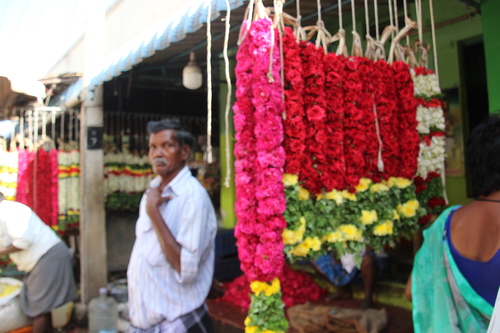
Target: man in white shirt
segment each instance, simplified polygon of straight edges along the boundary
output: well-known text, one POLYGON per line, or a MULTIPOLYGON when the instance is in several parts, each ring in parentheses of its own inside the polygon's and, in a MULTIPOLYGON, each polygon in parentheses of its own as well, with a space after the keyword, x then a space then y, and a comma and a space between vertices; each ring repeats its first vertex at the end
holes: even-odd
POLYGON ((155 332, 213 332, 212 324, 205 303, 212 281, 214 265, 214 241, 217 229, 215 212, 208 194, 186 165, 194 141, 193 137, 177 119, 165 119, 161 121, 148 123, 149 145, 149 155, 154 173, 159 175, 150 182, 151 186, 142 197, 136 229, 136 237, 127 272, 129 295, 129 307, 132 333, 155 332))
POLYGON ((77 298, 76 289, 73 273, 70 253, 67 247, 50 227, 45 224, 29 207, 17 202, 7 201, 2 193, 0 193, 0 256, 8 255, 19 270, 25 272, 23 287, 21 293, 21 301, 23 312, 29 317, 33 317, 33 333, 41 333, 52 332, 52 326, 51 311, 60 306, 77 298))

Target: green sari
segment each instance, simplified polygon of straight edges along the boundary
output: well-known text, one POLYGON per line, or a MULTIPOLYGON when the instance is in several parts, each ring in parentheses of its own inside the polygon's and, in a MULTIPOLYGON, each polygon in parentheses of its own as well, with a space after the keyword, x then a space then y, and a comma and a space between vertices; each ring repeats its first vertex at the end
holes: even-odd
POLYGON ((445 210, 431 226, 423 232, 424 236, 424 243, 416 255, 412 275, 413 322, 415 333, 448 332, 485 332, 494 308, 485 300, 477 294, 460 272, 453 259, 446 239, 445 228, 446 221, 450 213, 460 207, 454 206, 445 210))

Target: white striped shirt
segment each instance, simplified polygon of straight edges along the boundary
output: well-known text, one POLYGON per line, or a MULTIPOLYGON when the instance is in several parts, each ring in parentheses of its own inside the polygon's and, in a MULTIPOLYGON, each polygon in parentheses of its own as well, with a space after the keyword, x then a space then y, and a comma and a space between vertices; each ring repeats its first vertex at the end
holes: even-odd
MULTIPOLYGON (((192 176, 188 167, 184 167, 163 190, 162 197, 172 196, 171 200, 160 207, 162 217, 176 240, 181 246, 181 270, 180 274, 168 263, 163 253, 155 231, 146 212, 146 194, 144 194, 140 205, 139 216, 136 226, 136 237, 127 272, 129 295, 130 320, 132 325, 138 328, 145 329, 158 324, 165 320, 171 321, 200 307, 204 302, 211 286, 214 267, 214 241, 217 229, 217 223, 214 209, 208 194, 196 178, 192 176)), ((151 188, 160 186, 161 178, 157 177, 151 181, 151 188)))

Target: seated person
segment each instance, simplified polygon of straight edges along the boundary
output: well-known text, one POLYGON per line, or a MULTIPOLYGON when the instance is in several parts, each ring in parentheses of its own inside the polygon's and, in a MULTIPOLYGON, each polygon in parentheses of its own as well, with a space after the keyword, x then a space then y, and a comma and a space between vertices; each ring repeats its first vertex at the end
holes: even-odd
POLYGON ((334 255, 325 255, 312 262, 312 266, 331 283, 336 287, 337 291, 326 298, 330 300, 350 298, 352 295, 351 285, 361 280, 363 285, 364 293, 364 298, 360 309, 367 309, 373 307, 373 295, 375 282, 378 274, 379 276, 386 265, 386 254, 382 252, 377 254, 372 249, 367 246, 362 258, 361 268, 356 267, 353 259, 353 255, 346 255, 337 260, 334 255))

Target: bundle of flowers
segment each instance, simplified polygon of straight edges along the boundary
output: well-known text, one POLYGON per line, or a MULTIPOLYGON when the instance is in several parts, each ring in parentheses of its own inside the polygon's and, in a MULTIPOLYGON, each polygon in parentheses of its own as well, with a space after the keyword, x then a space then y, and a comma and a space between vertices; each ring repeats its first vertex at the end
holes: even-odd
POLYGON ((18 173, 18 154, 17 150, 13 151, 0 150, 0 192, 2 192, 7 200, 16 200, 18 173))
MULTIPOLYGON (((285 209, 284 187, 282 182, 285 152, 281 145, 283 140, 283 127, 281 118, 284 108, 279 69, 280 60, 277 33, 272 29, 272 22, 268 19, 259 19, 251 24, 237 52, 236 81, 236 102, 233 108, 236 140, 234 152, 236 157, 235 166, 236 199, 235 210, 238 222, 235 228, 241 269, 250 281, 253 294, 248 317, 245 323, 247 332, 286 332, 289 324, 285 319, 278 276, 282 273, 284 263, 283 244, 281 234, 286 224, 282 214, 285 209)), ((244 28, 247 22, 243 22, 244 28)))
POLYGON ((31 150, 24 149, 18 148, 18 175, 17 190, 16 201, 17 201, 26 205, 29 207, 34 207, 34 179, 33 179, 35 152, 31 150))
MULTIPOLYGON (((308 274, 293 269, 288 265, 284 265, 283 273, 279 278, 281 289, 281 297, 286 308, 290 307, 297 304, 302 304, 309 301, 314 301, 318 300, 326 294, 327 290, 318 286, 308 274)), ((232 281, 224 284, 225 294, 219 300, 233 304, 239 307, 244 311, 248 311, 250 307, 250 295, 251 291, 250 287, 250 283, 244 274, 232 281)))
POLYGON ((418 227, 417 223, 418 219, 425 215, 425 211, 420 205, 415 194, 415 186, 409 179, 398 177, 391 177, 386 181, 375 183, 367 178, 362 178, 355 188, 355 194, 345 190, 341 191, 335 190, 314 196, 301 186, 297 181, 297 176, 286 174, 284 178, 285 190, 287 201, 287 209, 285 216, 288 226, 283 232, 283 240, 285 244, 285 251, 290 261, 314 258, 318 255, 334 251, 340 256, 347 253, 355 253, 358 265, 360 262, 360 255, 367 244, 377 251, 388 245, 394 246, 398 239, 411 237, 418 227))
POLYGON ((411 72, 414 83, 414 93, 418 100, 417 117, 418 124, 417 129, 421 137, 417 175, 415 182, 417 189, 417 196, 420 203, 427 211, 425 215, 419 220, 419 224, 425 225, 432 220, 433 216, 439 215, 443 211, 446 206, 446 202, 444 198, 444 188, 441 176, 444 171, 445 151, 445 140, 444 136, 445 122, 441 100, 442 96, 436 76, 432 70, 428 70, 422 67, 413 68, 411 72))
POLYGON ((32 208, 40 218, 43 221, 48 225, 57 230, 58 220, 58 174, 57 149, 52 149, 48 151, 40 147, 36 153, 36 175, 35 184, 36 188, 34 206, 32 208))
POLYGON ((59 173, 58 178, 58 200, 59 204, 58 217, 58 223, 57 232, 61 235, 70 230, 79 230, 80 204, 80 154, 78 150, 74 149, 70 151, 59 150, 57 156, 59 173))

